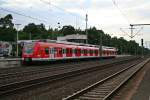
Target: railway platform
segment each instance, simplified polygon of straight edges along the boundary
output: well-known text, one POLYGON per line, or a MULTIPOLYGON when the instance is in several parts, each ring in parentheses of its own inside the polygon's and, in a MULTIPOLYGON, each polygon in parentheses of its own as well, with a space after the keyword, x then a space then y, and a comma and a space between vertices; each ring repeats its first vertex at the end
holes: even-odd
POLYGON ((20 63, 21 59, 22 58, 2 58, 1 56, 0 61, 0 68, 8 68, 13 67, 20 66, 21 62, 20 63))
POLYGON ((22 59, 20 58, 8 58, 0 57, 0 62, 7 61, 18 61, 22 59))
POLYGON ((132 96, 131 100, 150 100, 150 61, 148 64, 147 63, 145 68, 140 74, 138 81, 135 82, 135 87, 137 87, 137 89, 135 90, 133 95, 132 96))

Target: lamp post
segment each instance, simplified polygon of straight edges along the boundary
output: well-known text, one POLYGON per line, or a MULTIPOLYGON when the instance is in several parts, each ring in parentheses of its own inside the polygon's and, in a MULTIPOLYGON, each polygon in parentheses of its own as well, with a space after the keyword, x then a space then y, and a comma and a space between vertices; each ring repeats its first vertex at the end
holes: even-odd
POLYGON ((86 20, 85 18, 86 24, 86 30, 85 28, 87 39, 86 40, 86 44, 88 44, 88 31, 87 30, 88 26, 88 22, 87 24, 88 20, 88 14, 86 14, 86 20))
POLYGON ((17 31, 16 44, 16 55, 18 58, 18 32, 19 26, 22 24, 15 24, 17 27, 17 31))
POLYGON ((144 50, 143 39, 141 39, 141 42, 142 52, 141 55, 143 59, 144 56, 144 50))
POLYGON ((102 42, 102 37, 103 39, 102 34, 101 32, 100 34, 100 56, 102 56, 102 45, 103 43, 102 42))

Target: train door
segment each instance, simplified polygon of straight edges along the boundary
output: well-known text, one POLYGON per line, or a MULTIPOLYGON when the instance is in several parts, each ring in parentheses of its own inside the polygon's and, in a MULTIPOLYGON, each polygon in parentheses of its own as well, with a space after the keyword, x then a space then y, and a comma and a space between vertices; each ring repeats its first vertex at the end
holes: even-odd
POLYGON ((50 54, 49 52, 50 56, 50 59, 54 59, 54 48, 51 48, 50 46, 50 54))
POLYGON ((75 52, 75 48, 72 48, 72 57, 75 58, 76 56, 75 52))
POLYGON ((57 48, 58 50, 57 57, 62 58, 63 56, 62 48, 57 48))
POLYGON ((66 58, 66 48, 62 48, 63 59, 64 58, 66 58))

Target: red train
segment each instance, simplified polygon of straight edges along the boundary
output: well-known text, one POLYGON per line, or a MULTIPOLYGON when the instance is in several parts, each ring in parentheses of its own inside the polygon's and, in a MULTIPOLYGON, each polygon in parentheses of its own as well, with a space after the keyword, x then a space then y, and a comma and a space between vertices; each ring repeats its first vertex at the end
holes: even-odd
POLYGON ((54 42, 56 43, 48 42, 43 42, 37 41, 35 42, 25 43, 24 48, 23 46, 22 57, 23 62, 40 61, 53 61, 57 60, 74 59, 78 59, 91 58, 108 57, 115 57, 117 52, 116 48, 110 47, 102 47, 102 53, 97 46, 93 45, 80 44, 74 43, 67 43, 69 42, 64 43, 60 43, 54 42), (101 57, 100 55, 100 51, 102 55, 101 57))

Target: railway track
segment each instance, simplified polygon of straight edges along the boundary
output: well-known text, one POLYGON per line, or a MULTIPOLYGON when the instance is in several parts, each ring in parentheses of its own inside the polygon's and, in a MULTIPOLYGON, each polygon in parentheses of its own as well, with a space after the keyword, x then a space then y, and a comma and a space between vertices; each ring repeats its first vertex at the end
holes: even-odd
POLYGON ((92 84, 92 85, 77 92, 72 95, 69 96, 65 98, 62 99, 65 100, 110 100, 113 95, 117 90, 123 86, 123 84, 124 84, 136 73, 149 61, 150 61, 150 59, 148 59, 139 64, 138 65, 134 64, 126 68, 121 70, 110 76, 105 78, 106 79, 101 80, 96 83, 92 84))
MULTIPOLYGON (((91 68, 88 69, 88 68, 80 70, 79 69, 77 70, 65 70, 65 73, 60 73, 54 74, 53 72, 53 75, 49 76, 44 76, 44 77, 42 76, 37 78, 31 79, 32 78, 28 79, 25 79, 27 80, 13 82, 8 84, 4 84, 0 86, 0 96, 9 95, 7 94, 14 93, 16 91, 31 87, 39 85, 45 83, 59 80, 64 79, 70 77, 72 77, 78 75, 83 74, 94 71, 100 69, 100 67, 98 68, 95 67, 94 69, 93 67, 91 68)), ((112 66, 112 64, 112 63, 110 63, 106 65, 112 66)), ((119 63, 123 63, 122 59, 119 63)), ((113 64, 117 64, 119 62, 117 62, 113 63, 113 64)), ((126 60, 126 62, 130 61, 128 60, 130 59, 126 60)))
POLYGON ((119 63, 119 62, 122 63, 126 61, 132 60, 136 58, 129 58, 131 59, 127 58, 129 59, 123 59, 122 61, 122 59, 118 61, 117 60, 115 61, 109 62, 101 64, 102 63, 98 61, 92 62, 79 63, 73 64, 68 64, 62 65, 61 63, 59 67, 59 65, 53 65, 49 67, 41 67, 36 69, 36 67, 29 69, 31 68, 27 68, 25 71, 24 69, 20 70, 8 71, 4 73, 1 73, 0 76, 0 86, 4 84, 14 83, 12 82, 16 81, 23 81, 23 79, 26 79, 27 81, 27 77, 31 78, 35 78, 31 76, 33 76, 37 77, 40 76, 41 73, 41 76, 48 76, 50 74, 54 74, 58 73, 65 72, 69 70, 73 71, 74 70, 81 70, 95 67, 99 66, 103 66, 108 65, 119 63), (86 67, 87 66, 89 67, 86 67), (29 77, 30 76, 32 77, 29 77))
MULTIPOLYGON (((9 74, 22 73, 31 71, 40 70, 46 68, 46 69, 50 67, 51 68, 55 67, 56 68, 58 66, 63 66, 64 64, 64 63, 56 64, 58 63, 54 64, 46 65, 42 66, 44 65, 40 66, 42 65, 38 66, 31 66, 27 67, 23 66, 18 67, 10 68, 1 69, 0 74, 0 76, 4 75, 5 77, 7 72, 7 76, 9 74)), ((118 60, 122 61, 120 60, 132 59, 136 57, 124 57, 122 58, 110 59, 106 61, 105 60, 101 61, 102 64, 103 63, 110 62, 114 62, 116 60, 120 61, 118 60)), ((76 64, 82 64, 86 63, 88 62, 87 61, 79 62, 75 61, 77 62, 73 62, 65 63, 65 66, 68 65, 70 65, 73 64, 71 65, 76 64)), ((88 61, 90 63, 94 62, 92 61, 88 61)), ((97 63, 98 62, 100 62, 98 59, 97 63)))
MULTIPOLYGON (((21 77, 29 76, 38 75, 39 77, 39 74, 45 73, 59 71, 57 70, 62 70, 62 71, 68 68, 68 69, 72 69, 72 70, 76 68, 82 66, 80 65, 84 65, 93 64, 94 62, 87 62, 89 63, 85 62, 87 63, 76 63, 72 64, 74 63, 64 64, 60 64, 47 66, 39 67, 31 67, 31 68, 29 67, 24 69, 24 68, 17 70, 16 69, 12 71, 11 70, 9 71, 4 72, 0 74, 0 81, 1 79, 0 84, 2 83, 6 83, 5 84, 11 80, 13 81, 13 79, 21 77)), ((98 61, 94 61, 96 62, 94 63, 98 63, 98 61)))
MULTIPOLYGON (((20 67, 16 68, 6 69, 2 69, 0 73, 0 78, 2 78, 6 76, 6 77, 12 75, 20 74, 25 73, 31 73, 39 71, 40 72, 41 71, 42 73, 45 69, 45 71, 48 70, 53 69, 57 70, 57 68, 60 69, 64 67, 64 66, 68 66, 72 67, 72 65, 76 65, 79 66, 77 65, 88 63, 86 62, 80 62, 82 63, 74 62, 70 62, 72 63, 67 63, 63 64, 65 63, 61 64, 53 64, 45 66, 40 67, 42 66, 34 66, 24 67, 20 68, 22 67, 18 68, 20 67)), ((91 64, 94 62, 92 61, 87 62, 90 64, 91 64)), ((98 63, 100 61, 95 61, 95 63, 98 63)))

